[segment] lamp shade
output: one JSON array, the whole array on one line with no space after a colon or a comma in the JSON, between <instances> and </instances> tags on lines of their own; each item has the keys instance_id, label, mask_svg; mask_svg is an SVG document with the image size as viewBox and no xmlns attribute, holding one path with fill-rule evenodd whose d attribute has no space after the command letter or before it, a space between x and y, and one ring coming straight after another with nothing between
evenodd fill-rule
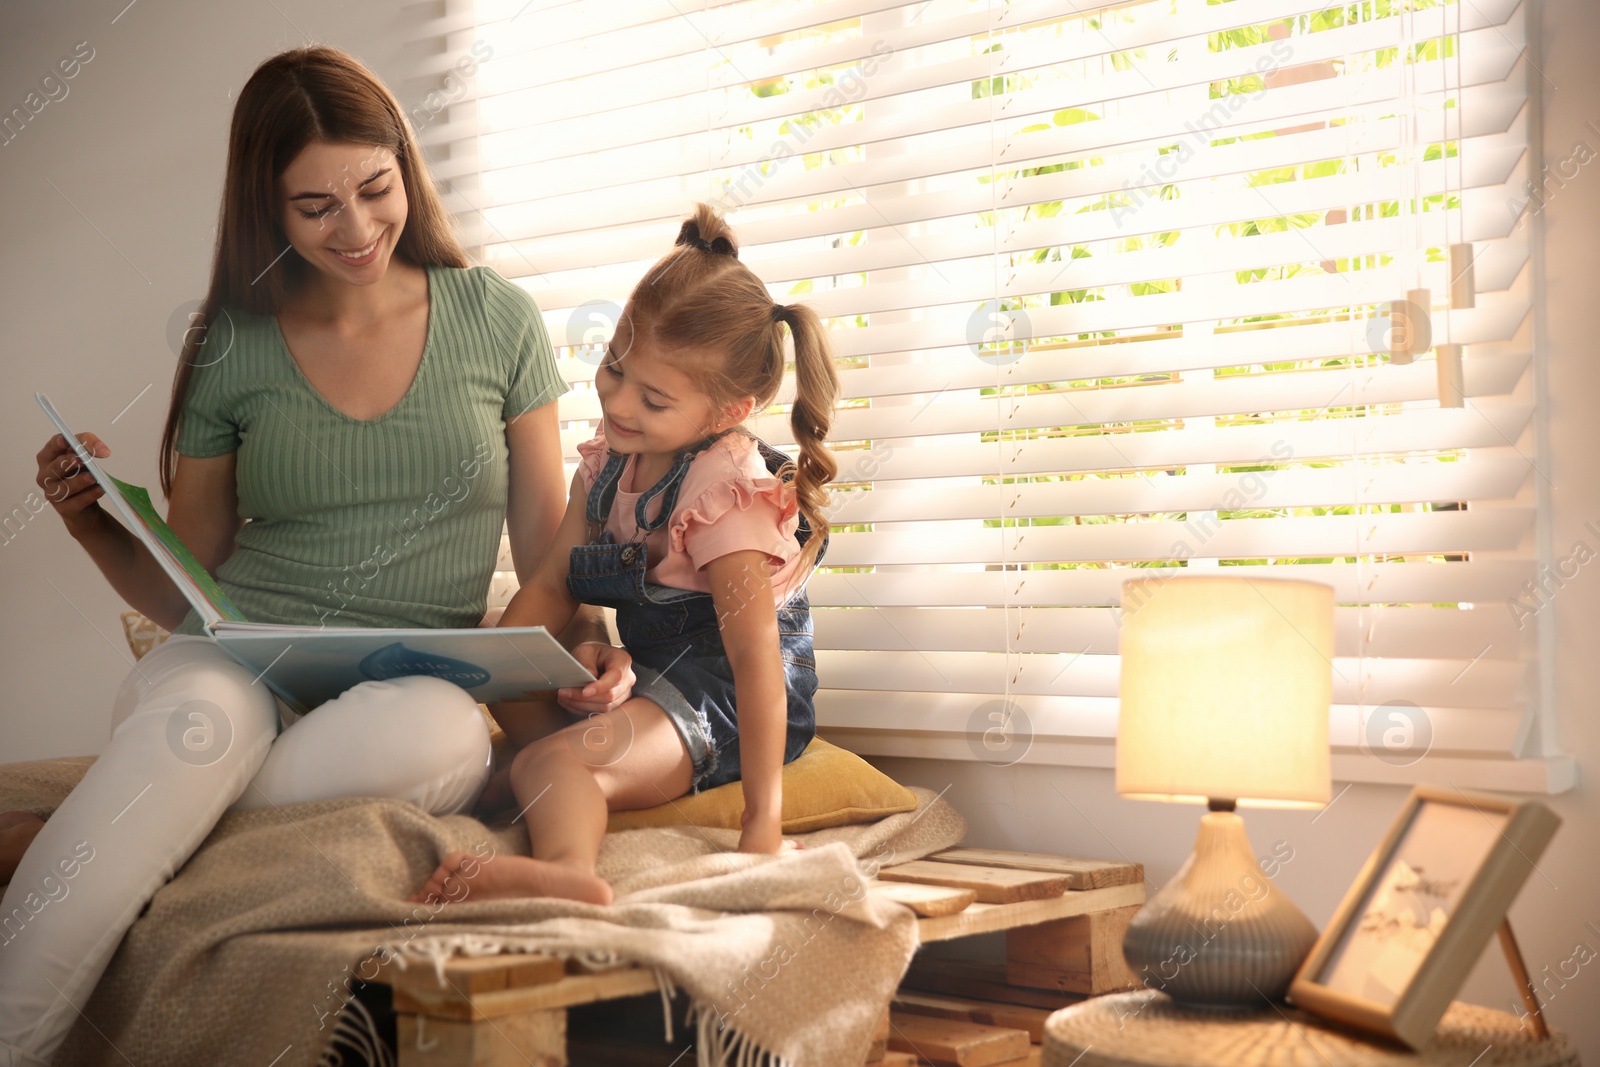
<instances>
[{"instance_id":1,"label":"lamp shade","mask_svg":"<svg viewBox=\"0 0 1600 1067\"><path fill-rule=\"evenodd\" d=\"M1331 786L1328 730L1334 647L1334 595L1331 586L1301 581L1220 577L1134 579L1123 584L1123 621L1119 644L1121 668L1116 764L1118 794L1176 800L1215 798L1289 806L1327 804Z\"/></svg>"}]
</instances>

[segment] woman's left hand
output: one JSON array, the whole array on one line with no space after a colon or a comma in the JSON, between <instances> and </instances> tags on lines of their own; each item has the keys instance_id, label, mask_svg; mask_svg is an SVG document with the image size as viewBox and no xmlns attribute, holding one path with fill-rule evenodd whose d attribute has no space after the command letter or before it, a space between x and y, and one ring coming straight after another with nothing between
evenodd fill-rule
<instances>
[{"instance_id":1,"label":"woman's left hand","mask_svg":"<svg viewBox=\"0 0 1600 1067\"><path fill-rule=\"evenodd\" d=\"M557 691L558 703L569 712L580 715L614 711L631 697L636 678L631 666L632 656L623 648L599 642L583 642L571 650L573 656L597 679L581 688L566 688Z\"/></svg>"}]
</instances>

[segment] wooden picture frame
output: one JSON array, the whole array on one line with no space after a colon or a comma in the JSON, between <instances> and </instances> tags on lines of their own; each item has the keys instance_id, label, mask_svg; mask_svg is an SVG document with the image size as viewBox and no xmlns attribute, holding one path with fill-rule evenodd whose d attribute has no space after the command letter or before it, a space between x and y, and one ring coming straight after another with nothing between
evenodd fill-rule
<instances>
[{"instance_id":1,"label":"wooden picture frame","mask_svg":"<svg viewBox=\"0 0 1600 1067\"><path fill-rule=\"evenodd\" d=\"M1289 999L1317 1015L1420 1049L1430 1041L1438 1022L1505 915L1561 821L1545 804L1417 785L1407 799L1382 842L1370 856L1290 985Z\"/></svg>"}]
</instances>

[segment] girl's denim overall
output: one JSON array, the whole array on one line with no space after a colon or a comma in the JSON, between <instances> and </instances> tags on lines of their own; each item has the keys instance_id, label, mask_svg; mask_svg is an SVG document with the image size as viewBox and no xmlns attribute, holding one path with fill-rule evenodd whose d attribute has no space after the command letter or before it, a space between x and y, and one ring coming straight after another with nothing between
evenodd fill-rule
<instances>
[{"instance_id":1,"label":"girl's denim overall","mask_svg":"<svg viewBox=\"0 0 1600 1067\"><path fill-rule=\"evenodd\" d=\"M658 704L677 728L693 761L692 793L740 779L741 774L733 672L722 642L713 597L708 593L662 586L646 580L648 565L645 536L669 523L684 476L694 458L714 441L713 437L679 453L670 471L638 499L635 516L641 540L619 545L604 527L628 457L612 452L593 484L585 503L591 543L572 549L567 585L577 602L616 608L619 637L633 658L638 681L632 692ZM787 729L784 763L794 760L815 736L813 697L818 684L813 647L813 626L806 592L803 587L778 609L779 649L784 668L787 694ZM770 472L776 475L788 458L758 439L757 444ZM803 547L813 533L802 515L796 537ZM657 517L648 519L649 506L659 499Z\"/></svg>"}]
</instances>

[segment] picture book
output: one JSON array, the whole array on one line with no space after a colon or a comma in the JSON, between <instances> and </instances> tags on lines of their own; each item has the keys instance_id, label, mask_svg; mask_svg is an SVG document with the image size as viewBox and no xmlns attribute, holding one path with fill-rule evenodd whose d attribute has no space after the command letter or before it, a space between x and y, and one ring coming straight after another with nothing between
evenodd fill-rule
<instances>
[{"instance_id":1,"label":"picture book","mask_svg":"<svg viewBox=\"0 0 1600 1067\"><path fill-rule=\"evenodd\" d=\"M148 550L193 608L209 636L301 714L361 682L417 675L435 676L456 684L482 703L527 699L552 689L582 685L595 679L544 627L495 627L463 629L330 627L249 622L219 585L161 518L145 489L112 477L79 441L44 394L34 394L41 407L74 451L76 458L105 491L103 502Z\"/></svg>"}]
</instances>

